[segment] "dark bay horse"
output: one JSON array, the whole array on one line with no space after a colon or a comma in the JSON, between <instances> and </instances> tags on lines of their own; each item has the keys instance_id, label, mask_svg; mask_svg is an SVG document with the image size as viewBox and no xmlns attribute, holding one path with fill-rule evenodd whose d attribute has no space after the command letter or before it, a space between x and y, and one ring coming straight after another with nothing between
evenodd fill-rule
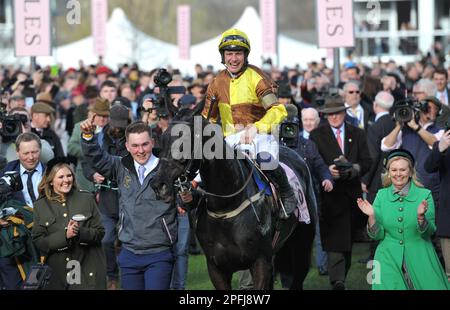
<instances>
[{"instance_id":1,"label":"dark bay horse","mask_svg":"<svg viewBox=\"0 0 450 310\"><path fill-rule=\"evenodd\" d=\"M199 170L205 190L204 199L197 209L196 234L206 257L209 276L216 289L225 290L231 289L232 274L239 270L251 269L255 289L272 289L272 264L274 252L272 242L276 229L277 219L272 196L265 195L258 189L251 175L258 172L245 158L235 159L239 152L232 149L220 137L218 145L211 149L223 156L209 157L202 152L209 138L202 133L208 122L199 115L200 109L193 110L183 109L175 115L169 127L161 136L159 157L160 161L157 172L152 182L152 186L159 197L167 201L174 201L176 194L173 186L179 178L192 179L192 173ZM296 172L302 182L312 222L314 226L315 202L311 178L305 162L292 150L286 148L280 154L280 158ZM187 150L186 144L176 152L184 151L184 156L174 155L174 146L184 133L188 135L187 141L193 146L193 150ZM293 281L302 283L307 273L298 277L294 274ZM297 225L297 218L293 215L287 222ZM304 242L312 244L313 235ZM181 131L175 128L181 125L185 128ZM243 207L243 201L253 200ZM227 159L229 154L233 154L233 159ZM303 255L310 256L310 251ZM195 129L194 123L200 126Z\"/></svg>"}]
</instances>

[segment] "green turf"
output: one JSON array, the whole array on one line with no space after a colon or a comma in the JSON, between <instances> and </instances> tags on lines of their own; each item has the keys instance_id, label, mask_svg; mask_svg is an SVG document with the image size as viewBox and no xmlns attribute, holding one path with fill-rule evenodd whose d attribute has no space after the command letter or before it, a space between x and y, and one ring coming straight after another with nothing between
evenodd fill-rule
<instances>
[{"instance_id":1,"label":"green turf","mask_svg":"<svg viewBox=\"0 0 450 310\"><path fill-rule=\"evenodd\" d=\"M346 284L349 290L366 290L371 288L366 281L366 276L369 271L364 264L357 263L359 259L367 257L368 253L368 243L355 243L353 246L352 265L347 278ZM192 290L211 290L213 287L208 276L205 257L203 255L189 256L189 266L187 282L187 289ZM314 256L312 262L313 262L307 277L304 283L304 289L309 290L326 290L330 288L328 280L328 276L320 276L314 262ZM237 289L238 285L236 273L232 283L233 289ZM279 281L276 281L275 286L276 289L280 289Z\"/></svg>"}]
</instances>

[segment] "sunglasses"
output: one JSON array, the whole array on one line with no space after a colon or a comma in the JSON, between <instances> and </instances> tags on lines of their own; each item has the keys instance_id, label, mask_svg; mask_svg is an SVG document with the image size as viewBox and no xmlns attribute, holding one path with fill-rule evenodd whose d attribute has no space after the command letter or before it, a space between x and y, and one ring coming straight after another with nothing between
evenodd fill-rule
<instances>
[{"instance_id":1,"label":"sunglasses","mask_svg":"<svg viewBox=\"0 0 450 310\"><path fill-rule=\"evenodd\" d=\"M348 91L349 94L358 94L361 92L358 90L354 91Z\"/></svg>"}]
</instances>

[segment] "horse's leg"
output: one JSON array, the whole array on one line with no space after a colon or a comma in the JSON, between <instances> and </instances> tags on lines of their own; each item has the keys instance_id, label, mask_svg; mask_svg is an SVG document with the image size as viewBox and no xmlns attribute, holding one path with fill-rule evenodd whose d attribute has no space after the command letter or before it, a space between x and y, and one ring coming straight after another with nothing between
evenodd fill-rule
<instances>
[{"instance_id":1,"label":"horse's leg","mask_svg":"<svg viewBox=\"0 0 450 310\"><path fill-rule=\"evenodd\" d=\"M233 288L231 287L232 273L230 272L224 272L218 269L216 265L212 263L208 262L207 265L210 279L216 290L230 290Z\"/></svg>"},{"instance_id":2,"label":"horse's leg","mask_svg":"<svg viewBox=\"0 0 450 310\"><path fill-rule=\"evenodd\" d=\"M273 279L271 258L261 255L255 262L252 267L252 272L254 285L254 289L259 290L267 290L272 288L272 283Z\"/></svg>"}]
</instances>

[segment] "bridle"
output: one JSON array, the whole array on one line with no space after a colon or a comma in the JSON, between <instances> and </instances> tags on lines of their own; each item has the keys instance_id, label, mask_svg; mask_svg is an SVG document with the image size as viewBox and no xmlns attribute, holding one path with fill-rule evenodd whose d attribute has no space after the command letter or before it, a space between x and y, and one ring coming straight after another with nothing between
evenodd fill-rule
<instances>
[{"instance_id":1,"label":"bridle","mask_svg":"<svg viewBox=\"0 0 450 310\"><path fill-rule=\"evenodd\" d=\"M188 159L188 163L179 177L175 180L173 185L178 191L182 191L189 188L189 181L194 178L191 176L197 171L192 171L194 167L195 161L200 160L200 164L197 170L200 170L203 163L203 159L194 159L194 154L196 154L196 148L194 148L191 153L190 159ZM205 190L200 188L197 189L201 194L218 198L231 198L239 194L244 191L247 186L252 178L255 166L251 165L251 170L247 178L242 187L241 186L238 190L231 194L225 195L216 194ZM174 121L170 124L182 124L192 126L192 122L182 121ZM160 160L168 162L170 160L167 158L160 158ZM240 165L241 170L242 172L242 168Z\"/></svg>"}]
</instances>

